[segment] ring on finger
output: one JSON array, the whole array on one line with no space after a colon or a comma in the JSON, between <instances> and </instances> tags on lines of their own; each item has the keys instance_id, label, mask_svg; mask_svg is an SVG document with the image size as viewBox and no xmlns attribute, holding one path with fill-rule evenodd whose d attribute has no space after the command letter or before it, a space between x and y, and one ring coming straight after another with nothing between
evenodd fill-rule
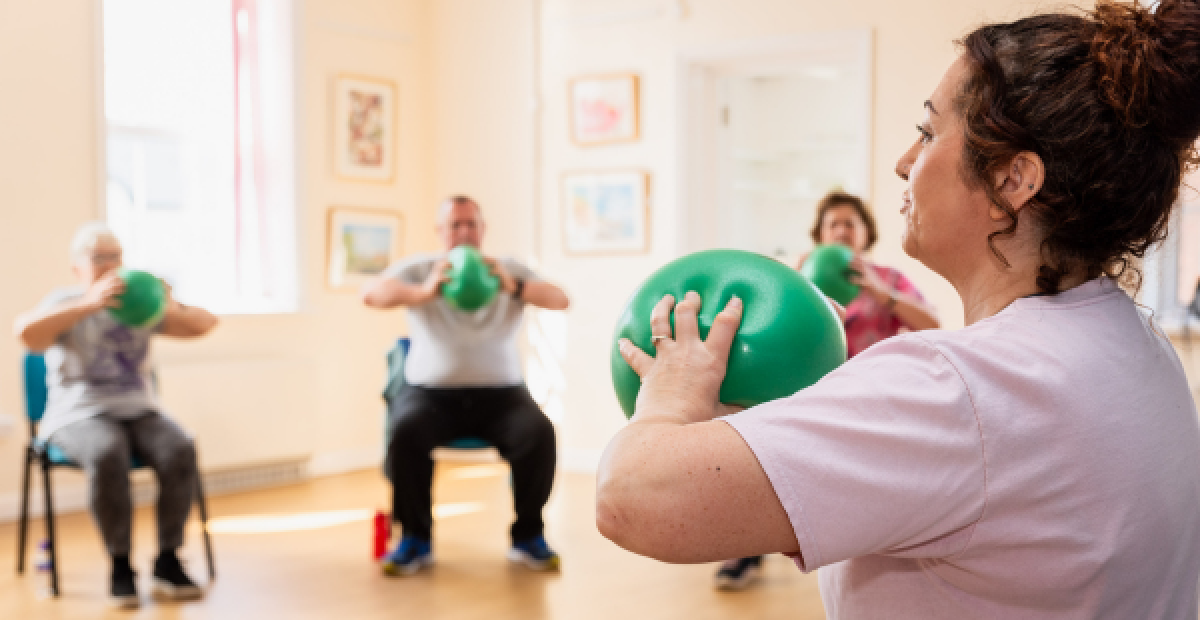
<instances>
[{"instance_id":1,"label":"ring on finger","mask_svg":"<svg viewBox=\"0 0 1200 620\"><path fill-rule=\"evenodd\" d=\"M651 339L651 343L656 346L657 346L660 341L664 340L669 339L669 336L661 335L652 335Z\"/></svg>"}]
</instances>

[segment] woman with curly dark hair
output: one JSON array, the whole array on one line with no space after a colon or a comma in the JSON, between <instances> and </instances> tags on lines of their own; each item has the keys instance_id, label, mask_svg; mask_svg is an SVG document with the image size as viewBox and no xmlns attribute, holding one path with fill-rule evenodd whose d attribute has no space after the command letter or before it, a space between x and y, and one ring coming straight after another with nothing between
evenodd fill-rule
<instances>
[{"instance_id":1,"label":"woman with curly dark hair","mask_svg":"<svg viewBox=\"0 0 1200 620\"><path fill-rule=\"evenodd\" d=\"M716 401L729 348L741 316L741 301L733 299L703 341L695 324L700 298L663 299L650 319L659 341L656 359L623 342L623 356L644 379L635 417L609 444L598 479L597 520L601 532L625 548L670 562L699 562L771 552L789 552L803 570L818 569L827 613L833 618L1197 618L1200 569L1200 424L1183 369L1171 345L1117 282L1137 285L1136 259L1164 237L1184 172L1197 163L1195 143L1200 134L1200 0L1162 0L1155 9L1103 0L1088 14L1053 13L979 28L960 41L963 52L925 103L916 141L895 169L906 182L904 250L950 281L963 300L966 326L963 330L914 332L881 341L801 393L736 413Z\"/></svg>"}]
</instances>

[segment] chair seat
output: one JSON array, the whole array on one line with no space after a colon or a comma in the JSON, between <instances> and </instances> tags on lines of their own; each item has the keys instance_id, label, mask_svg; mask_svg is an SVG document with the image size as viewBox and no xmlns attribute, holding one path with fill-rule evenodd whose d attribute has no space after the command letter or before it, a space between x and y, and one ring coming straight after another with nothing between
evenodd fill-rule
<instances>
[{"instance_id":1,"label":"chair seat","mask_svg":"<svg viewBox=\"0 0 1200 620\"><path fill-rule=\"evenodd\" d=\"M79 465L69 458L57 445L48 442L42 445L46 455L52 465L66 467L79 468ZM136 455L132 460L132 467L135 469L141 468L145 466Z\"/></svg>"},{"instance_id":2,"label":"chair seat","mask_svg":"<svg viewBox=\"0 0 1200 620\"><path fill-rule=\"evenodd\" d=\"M47 443L44 447L45 454L51 464L61 466L78 467L59 447L51 443Z\"/></svg>"},{"instance_id":3,"label":"chair seat","mask_svg":"<svg viewBox=\"0 0 1200 620\"><path fill-rule=\"evenodd\" d=\"M466 437L453 440L445 444L445 447L451 448L468 450L473 449L482 449L491 447L491 444L483 439L471 437Z\"/></svg>"}]
</instances>

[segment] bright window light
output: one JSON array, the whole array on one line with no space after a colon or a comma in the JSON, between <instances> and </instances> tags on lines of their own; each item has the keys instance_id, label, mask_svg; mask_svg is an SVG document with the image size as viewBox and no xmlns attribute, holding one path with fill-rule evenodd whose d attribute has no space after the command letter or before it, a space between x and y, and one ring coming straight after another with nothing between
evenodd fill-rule
<instances>
[{"instance_id":1,"label":"bright window light","mask_svg":"<svg viewBox=\"0 0 1200 620\"><path fill-rule=\"evenodd\" d=\"M105 155L107 173L105 216L125 246L127 264L150 271L170 281L179 299L223 313L293 312L297 307L291 19L289 0L103 0Z\"/></svg>"}]
</instances>

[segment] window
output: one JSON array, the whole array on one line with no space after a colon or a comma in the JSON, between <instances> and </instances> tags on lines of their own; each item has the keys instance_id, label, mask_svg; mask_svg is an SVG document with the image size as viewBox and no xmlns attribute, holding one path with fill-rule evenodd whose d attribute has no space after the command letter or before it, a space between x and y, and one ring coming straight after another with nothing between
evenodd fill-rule
<instances>
[{"instance_id":1,"label":"window","mask_svg":"<svg viewBox=\"0 0 1200 620\"><path fill-rule=\"evenodd\" d=\"M291 19L288 0L103 0L106 219L125 245L127 264L152 271L172 284L177 298L223 313L294 312L297 304Z\"/></svg>"}]
</instances>

